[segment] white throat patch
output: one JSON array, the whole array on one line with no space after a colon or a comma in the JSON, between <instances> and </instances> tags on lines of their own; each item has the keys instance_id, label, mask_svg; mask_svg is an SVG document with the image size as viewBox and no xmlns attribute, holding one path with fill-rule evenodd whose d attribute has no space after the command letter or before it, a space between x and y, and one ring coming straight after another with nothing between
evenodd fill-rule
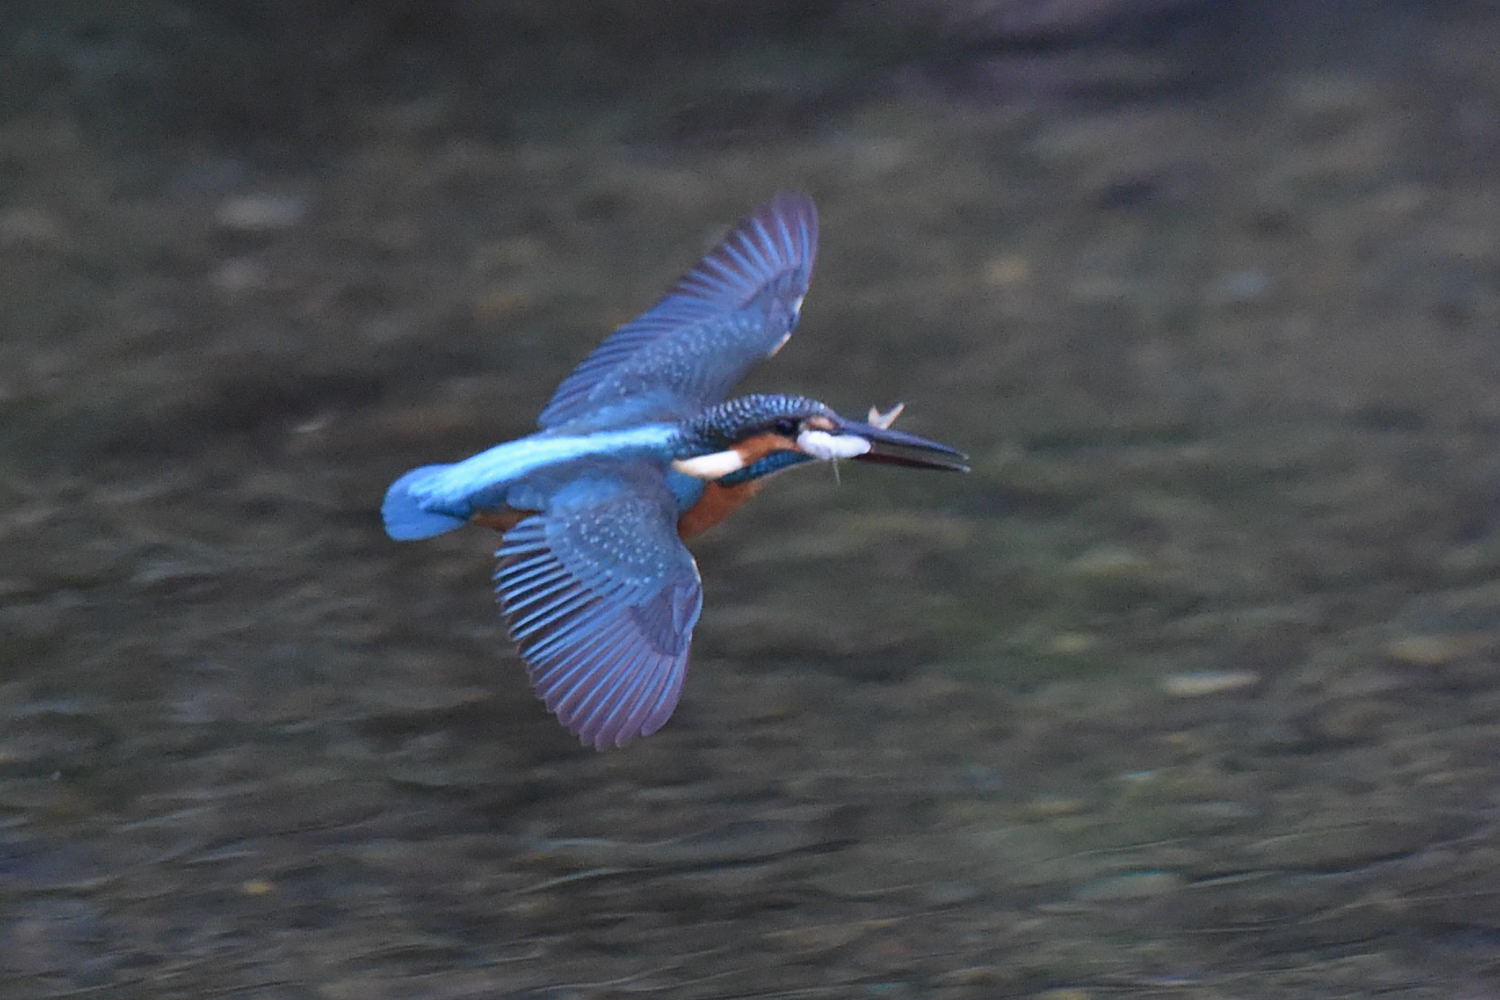
<instances>
[{"instance_id":1,"label":"white throat patch","mask_svg":"<svg viewBox=\"0 0 1500 1000\"><path fill-rule=\"evenodd\" d=\"M797 443L800 450L818 460L834 460L854 457L868 453L871 448L870 442L863 437L849 434L836 434L819 430L804 430L798 434Z\"/></svg>"}]
</instances>

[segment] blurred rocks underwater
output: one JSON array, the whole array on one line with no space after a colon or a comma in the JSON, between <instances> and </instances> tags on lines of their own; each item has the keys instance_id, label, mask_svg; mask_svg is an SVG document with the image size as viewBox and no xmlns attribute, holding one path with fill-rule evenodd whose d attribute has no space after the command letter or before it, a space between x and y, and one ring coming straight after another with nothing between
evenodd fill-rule
<instances>
[{"instance_id":1,"label":"blurred rocks underwater","mask_svg":"<svg viewBox=\"0 0 1500 1000\"><path fill-rule=\"evenodd\" d=\"M0 991L12 998L599 997L1474 998L1492 996L1500 954L1494 745L1500 733L1500 457L1500 11L1490 2L1187 0L496 2L56 2L7 4L0 41ZM637 314L733 220L784 187L810 191L822 210L821 253L798 335L744 387L811 394L850 414L905 401L901 427L968 450L972 475L924 478L858 467L790 473L696 547L707 603L681 708L665 730L617 754L583 750L533 701L489 593L494 536L476 527L412 548L385 539L376 508L393 475L526 433L552 389L611 327Z\"/></svg>"}]
</instances>

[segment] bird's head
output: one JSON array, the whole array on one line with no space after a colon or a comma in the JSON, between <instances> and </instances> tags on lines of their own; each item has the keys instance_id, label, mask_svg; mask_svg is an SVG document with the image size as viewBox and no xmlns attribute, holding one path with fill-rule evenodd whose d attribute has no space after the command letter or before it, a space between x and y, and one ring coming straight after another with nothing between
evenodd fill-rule
<instances>
[{"instance_id":1,"label":"bird's head","mask_svg":"<svg viewBox=\"0 0 1500 1000\"><path fill-rule=\"evenodd\" d=\"M685 425L681 452L672 464L677 471L704 480L732 483L755 478L805 461L845 459L953 471L967 471L963 453L948 446L889 428L899 408L884 416L872 412L869 423L845 419L823 403L805 397L775 394L746 395L709 407Z\"/></svg>"}]
</instances>

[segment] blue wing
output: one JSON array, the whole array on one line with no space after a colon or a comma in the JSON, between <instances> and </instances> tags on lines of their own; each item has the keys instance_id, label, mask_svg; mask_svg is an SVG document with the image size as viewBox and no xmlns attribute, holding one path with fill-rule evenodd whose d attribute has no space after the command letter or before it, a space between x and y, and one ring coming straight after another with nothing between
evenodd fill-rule
<instances>
[{"instance_id":1,"label":"blue wing","mask_svg":"<svg viewBox=\"0 0 1500 1000\"><path fill-rule=\"evenodd\" d=\"M586 416L603 417L607 422L687 416L724 397L754 364L774 353L792 331L809 284L816 248L818 224L815 206L805 194L781 193L736 227L649 311L614 332L561 384L538 419L544 430Z\"/></svg>"},{"instance_id":2,"label":"blue wing","mask_svg":"<svg viewBox=\"0 0 1500 1000\"><path fill-rule=\"evenodd\" d=\"M618 464L589 472L554 491L542 512L519 523L505 535L496 576L498 593L538 696L569 730L596 748L621 745L659 729L673 712L682 689L692 631L701 611L701 586L694 561L676 534L677 507L661 469L651 466Z\"/></svg>"}]
</instances>

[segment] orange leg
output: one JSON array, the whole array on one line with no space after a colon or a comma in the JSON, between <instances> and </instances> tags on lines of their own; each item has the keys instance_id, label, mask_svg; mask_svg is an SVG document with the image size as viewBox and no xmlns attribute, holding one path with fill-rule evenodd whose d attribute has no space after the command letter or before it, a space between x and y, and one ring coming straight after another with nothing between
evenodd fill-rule
<instances>
[{"instance_id":1,"label":"orange leg","mask_svg":"<svg viewBox=\"0 0 1500 1000\"><path fill-rule=\"evenodd\" d=\"M500 532L504 532L515 526L518 522L534 512L528 511L519 511L507 508L477 511L470 519L470 523L491 528Z\"/></svg>"}]
</instances>

